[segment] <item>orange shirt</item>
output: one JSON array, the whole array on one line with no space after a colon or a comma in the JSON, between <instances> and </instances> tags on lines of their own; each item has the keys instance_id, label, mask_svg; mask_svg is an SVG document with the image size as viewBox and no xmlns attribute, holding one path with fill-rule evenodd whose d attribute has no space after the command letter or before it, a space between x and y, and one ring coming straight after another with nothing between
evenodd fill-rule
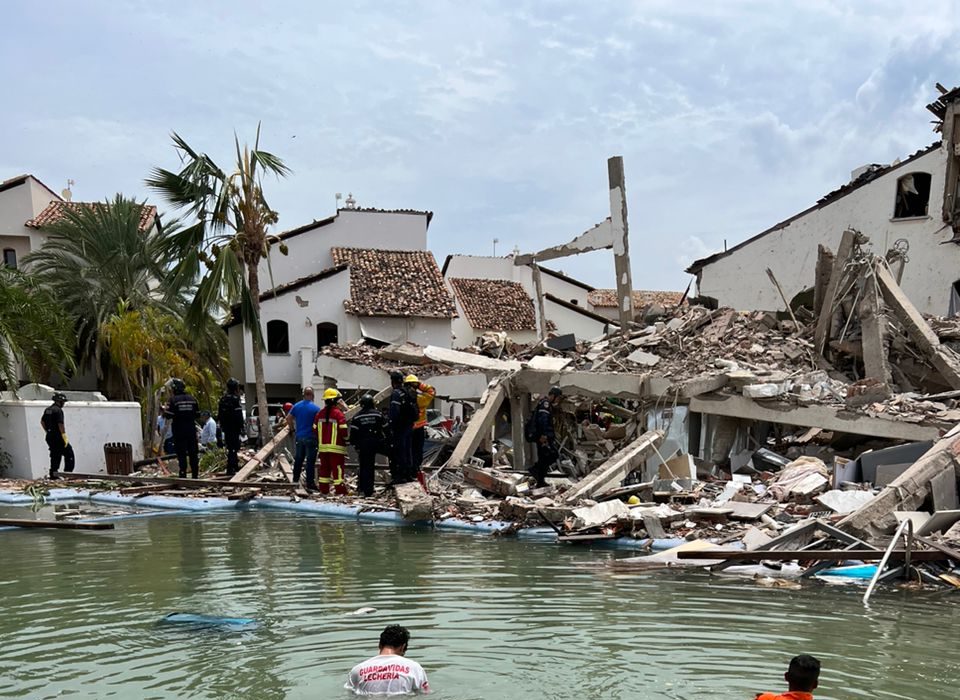
<instances>
[{"instance_id":1,"label":"orange shirt","mask_svg":"<svg viewBox=\"0 0 960 700\"><path fill-rule=\"evenodd\" d=\"M757 695L756 700L814 700L813 694L811 693L800 691L790 691L782 694L770 693L764 693Z\"/></svg>"}]
</instances>

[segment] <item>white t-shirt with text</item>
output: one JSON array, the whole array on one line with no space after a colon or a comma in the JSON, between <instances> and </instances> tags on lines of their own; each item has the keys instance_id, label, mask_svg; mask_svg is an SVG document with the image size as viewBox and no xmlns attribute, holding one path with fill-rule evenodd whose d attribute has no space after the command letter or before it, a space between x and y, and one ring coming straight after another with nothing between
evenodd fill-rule
<instances>
[{"instance_id":1,"label":"white t-shirt with text","mask_svg":"<svg viewBox=\"0 0 960 700\"><path fill-rule=\"evenodd\" d=\"M351 671L344 687L351 690L358 695L387 695L424 694L429 692L429 686L426 674L419 663L399 655L377 655L355 666Z\"/></svg>"}]
</instances>

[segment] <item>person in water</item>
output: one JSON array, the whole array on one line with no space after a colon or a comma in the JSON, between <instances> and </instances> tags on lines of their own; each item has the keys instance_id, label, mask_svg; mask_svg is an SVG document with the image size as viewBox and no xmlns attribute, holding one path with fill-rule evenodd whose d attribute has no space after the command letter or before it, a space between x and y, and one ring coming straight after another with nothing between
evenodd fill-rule
<instances>
[{"instance_id":1,"label":"person in water","mask_svg":"<svg viewBox=\"0 0 960 700\"><path fill-rule=\"evenodd\" d=\"M359 695L387 695L426 694L430 691L427 676L419 663L405 657L407 650L410 636L407 629L398 625L389 625L382 631L379 641L379 654L355 666L350 672L344 687Z\"/></svg>"},{"instance_id":2,"label":"person in water","mask_svg":"<svg viewBox=\"0 0 960 700\"><path fill-rule=\"evenodd\" d=\"M796 656L790 661L788 669L784 675L789 688L788 692L780 694L772 693L761 693L756 696L756 700L813 700L813 691L817 688L821 665L819 660L812 656L803 654Z\"/></svg>"}]
</instances>

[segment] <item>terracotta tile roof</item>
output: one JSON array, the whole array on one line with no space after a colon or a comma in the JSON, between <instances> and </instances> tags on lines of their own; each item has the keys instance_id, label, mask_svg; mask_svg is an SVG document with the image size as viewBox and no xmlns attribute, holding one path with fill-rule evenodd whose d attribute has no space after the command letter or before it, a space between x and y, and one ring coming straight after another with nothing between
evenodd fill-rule
<instances>
[{"instance_id":1,"label":"terracotta tile roof","mask_svg":"<svg viewBox=\"0 0 960 700\"><path fill-rule=\"evenodd\" d=\"M633 290L633 301L635 309L655 303L665 307L678 305L683 296L683 292L644 290ZM588 293L588 303L592 306L606 308L618 308L616 289L597 289Z\"/></svg>"},{"instance_id":2,"label":"terracotta tile roof","mask_svg":"<svg viewBox=\"0 0 960 700\"><path fill-rule=\"evenodd\" d=\"M335 265L347 264L350 270L351 298L345 302L346 311L361 316L390 316L452 318L457 315L455 305L432 254L426 251L393 251L376 249L332 248L331 252Z\"/></svg>"},{"instance_id":3,"label":"terracotta tile roof","mask_svg":"<svg viewBox=\"0 0 960 700\"><path fill-rule=\"evenodd\" d=\"M65 208L76 209L82 207L103 206L99 203L89 203L56 201L51 203L35 217L27 221L24 225L31 228L39 229L59 221L62 217ZM156 206L149 205L142 208L139 226L141 231L149 231L154 224L157 214Z\"/></svg>"},{"instance_id":4,"label":"terracotta tile roof","mask_svg":"<svg viewBox=\"0 0 960 700\"><path fill-rule=\"evenodd\" d=\"M490 279L452 278L449 281L470 325L475 329L502 331L536 330L536 320L533 301L521 284L511 281Z\"/></svg>"}]
</instances>

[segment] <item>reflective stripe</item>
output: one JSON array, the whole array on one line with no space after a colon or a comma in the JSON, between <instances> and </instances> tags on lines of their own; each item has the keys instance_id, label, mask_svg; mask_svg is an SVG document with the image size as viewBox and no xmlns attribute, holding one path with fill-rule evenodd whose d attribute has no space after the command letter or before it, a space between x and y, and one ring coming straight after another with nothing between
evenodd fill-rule
<instances>
[{"instance_id":1,"label":"reflective stripe","mask_svg":"<svg viewBox=\"0 0 960 700\"><path fill-rule=\"evenodd\" d=\"M338 436L339 424L335 419L325 418L317 421L317 431L320 442L318 449L318 453L330 453L347 455L347 448L338 444ZM322 426L324 424L330 425L330 443L324 442Z\"/></svg>"},{"instance_id":2,"label":"reflective stripe","mask_svg":"<svg viewBox=\"0 0 960 700\"><path fill-rule=\"evenodd\" d=\"M328 477L317 477L317 482L323 484L327 484L331 483L331 479Z\"/></svg>"},{"instance_id":3,"label":"reflective stripe","mask_svg":"<svg viewBox=\"0 0 960 700\"><path fill-rule=\"evenodd\" d=\"M336 486L344 483L343 475L343 470L342 466L338 465L332 468L332 478L331 483Z\"/></svg>"}]
</instances>

